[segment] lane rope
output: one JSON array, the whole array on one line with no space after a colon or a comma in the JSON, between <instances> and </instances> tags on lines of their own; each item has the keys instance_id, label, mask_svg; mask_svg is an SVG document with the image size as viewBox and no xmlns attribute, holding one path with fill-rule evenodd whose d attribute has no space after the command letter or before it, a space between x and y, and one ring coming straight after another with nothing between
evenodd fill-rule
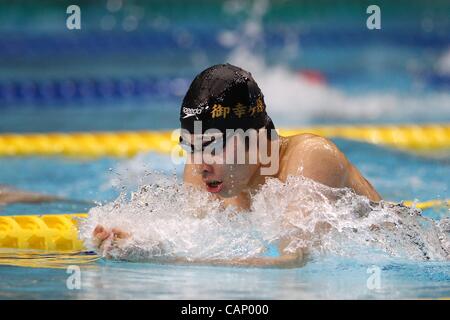
<instances>
[{"instance_id":1,"label":"lane rope","mask_svg":"<svg viewBox=\"0 0 450 320\"><path fill-rule=\"evenodd\" d=\"M35 155L54 156L102 157L103 156L130 157L142 152L154 152L170 154L178 143L178 135L172 131L125 131L123 132L59 133L27 134L0 134L0 156L31 156ZM280 134L286 136L302 133L312 133L331 138L343 138L376 144L394 147L401 149L421 152L450 149L450 124L429 124L427 125L394 125L375 126L370 125L352 126L321 126L290 129L286 128L278 130Z\"/></svg>"}]
</instances>

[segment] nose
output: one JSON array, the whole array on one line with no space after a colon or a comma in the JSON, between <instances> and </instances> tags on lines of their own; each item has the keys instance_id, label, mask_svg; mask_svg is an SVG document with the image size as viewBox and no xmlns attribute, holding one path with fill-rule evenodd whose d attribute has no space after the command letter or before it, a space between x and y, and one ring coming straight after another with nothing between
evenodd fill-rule
<instances>
[{"instance_id":1,"label":"nose","mask_svg":"<svg viewBox=\"0 0 450 320\"><path fill-rule=\"evenodd\" d=\"M201 165L201 169L202 177L205 177L211 174L213 174L213 167L209 164L204 163Z\"/></svg>"}]
</instances>

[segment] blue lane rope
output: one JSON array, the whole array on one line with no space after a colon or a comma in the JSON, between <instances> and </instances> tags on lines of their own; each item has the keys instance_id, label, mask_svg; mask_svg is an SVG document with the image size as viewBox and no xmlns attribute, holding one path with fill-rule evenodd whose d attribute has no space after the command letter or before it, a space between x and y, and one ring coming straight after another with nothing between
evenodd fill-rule
<instances>
[{"instance_id":1,"label":"blue lane rope","mask_svg":"<svg viewBox=\"0 0 450 320\"><path fill-rule=\"evenodd\" d=\"M151 96L178 97L180 92L185 92L188 87L190 79L186 78L173 78L131 77L129 78L99 78L77 79L59 79L39 81L28 80L0 81L0 107L7 107L17 105L43 105L51 105L55 104L60 105L64 105L68 103L75 103L85 100L102 100Z\"/></svg>"},{"instance_id":2,"label":"blue lane rope","mask_svg":"<svg viewBox=\"0 0 450 320\"><path fill-rule=\"evenodd\" d=\"M208 50L226 50L215 37L211 37L211 34L218 34L222 30L212 25L206 30L201 30L194 28L186 30L192 42L188 47L180 43L176 33L172 30L167 31L141 30L132 33L111 31L112 32L96 31L74 35L62 33L39 34L15 33L0 33L0 58L34 57L39 58L46 57L75 56L97 54L106 55L135 52L140 53L148 53L156 50L168 50L194 48ZM298 39L304 47L311 45L318 45L325 46L330 45L351 46L372 43L381 43L419 47L440 48L445 49L448 45L448 39L445 35L433 34L425 34L417 31L409 33L392 31L375 35L365 30L359 31L350 30L338 31L329 30L323 31L316 30L305 32L298 30ZM271 46L283 46L286 40L284 35L277 30L265 30L264 42Z\"/></svg>"},{"instance_id":3,"label":"blue lane rope","mask_svg":"<svg viewBox=\"0 0 450 320\"><path fill-rule=\"evenodd\" d=\"M0 108L18 105L54 105L63 106L81 102L87 100L106 101L114 99L119 99L149 97L157 97L180 98L181 94L186 91L192 78L183 77L165 77L161 78L148 76L140 77L129 77L117 78L113 77L54 79L42 80L6 80L0 81ZM426 74L423 79L430 85L435 88L450 88L450 76Z\"/></svg>"}]
</instances>

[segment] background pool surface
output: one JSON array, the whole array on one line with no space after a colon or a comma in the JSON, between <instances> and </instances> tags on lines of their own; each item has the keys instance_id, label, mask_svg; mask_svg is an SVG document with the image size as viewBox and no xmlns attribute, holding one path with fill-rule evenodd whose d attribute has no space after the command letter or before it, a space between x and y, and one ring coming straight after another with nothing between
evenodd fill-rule
<instances>
[{"instance_id":1,"label":"background pool surface","mask_svg":"<svg viewBox=\"0 0 450 320\"><path fill-rule=\"evenodd\" d=\"M65 1L37 3L18 1L11 4L0 3L0 133L57 132L116 130L170 129L178 127L179 106L189 83L197 73L210 65L228 61L250 70L264 93L269 113L278 127L296 127L308 125L347 124L449 123L450 119L450 28L448 16L450 5L447 1L412 1L380 2L383 29L371 31L365 27L367 1L304 1L260 1L244 3L237 1L191 1L186 3L174 0L124 3L117 1L98 2L78 1L83 13L82 30L70 31L65 28ZM345 298L437 298L450 296L450 262L429 261L421 262L376 255L345 257L329 255L314 258L300 269L275 269L166 265L96 260L91 256L77 254L60 256L38 252L26 253L0 249L0 299L29 298L35 299L200 298L245 298L254 299ZM120 191L134 191L140 183L142 172L156 170L166 175L181 174L182 166L172 166L169 156L150 153L131 159L104 158L92 159L53 157L0 157L0 183L27 190L104 203L115 199ZM342 139L332 139L338 146L372 183L384 198L391 201L449 199L450 163L449 149L424 155ZM0 215L86 212L90 206L57 203L37 205L17 204L0 208ZM81 290L68 290L66 266L74 264L81 266L82 286ZM372 266L380 269L380 289L370 290L367 284ZM424 215L437 220L450 216L448 208L425 210Z\"/></svg>"}]
</instances>

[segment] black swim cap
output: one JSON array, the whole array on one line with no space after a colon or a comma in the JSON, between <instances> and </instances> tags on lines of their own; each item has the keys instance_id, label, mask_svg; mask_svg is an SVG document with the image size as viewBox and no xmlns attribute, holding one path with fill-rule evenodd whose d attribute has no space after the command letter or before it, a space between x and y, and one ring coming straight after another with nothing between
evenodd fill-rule
<instances>
[{"instance_id":1,"label":"black swim cap","mask_svg":"<svg viewBox=\"0 0 450 320\"><path fill-rule=\"evenodd\" d=\"M250 73L238 67L228 64L215 65L203 71L193 80L183 100L180 113L181 128L186 130L191 133L194 133L194 121L202 121L202 133L209 129L214 128L224 132L228 129L259 129L263 127L267 129L274 129L272 121L266 112L266 107L263 94Z\"/></svg>"}]
</instances>

